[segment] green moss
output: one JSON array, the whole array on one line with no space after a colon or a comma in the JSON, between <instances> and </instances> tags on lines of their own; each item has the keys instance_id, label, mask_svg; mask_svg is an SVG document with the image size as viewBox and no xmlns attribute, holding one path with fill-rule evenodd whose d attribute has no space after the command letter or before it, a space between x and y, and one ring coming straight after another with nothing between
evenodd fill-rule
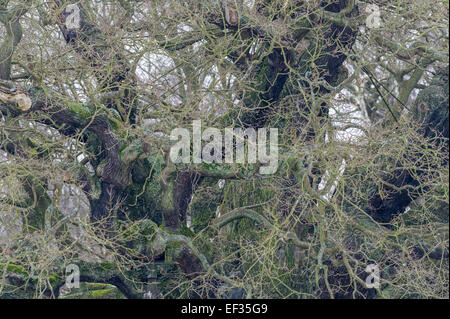
<instances>
[{"instance_id":1,"label":"green moss","mask_svg":"<svg viewBox=\"0 0 450 319\"><path fill-rule=\"evenodd\" d=\"M97 290L107 289L110 285L102 283L93 283L88 282L84 283L88 289Z\"/></svg>"},{"instance_id":2,"label":"green moss","mask_svg":"<svg viewBox=\"0 0 450 319\"><path fill-rule=\"evenodd\" d=\"M125 190L126 206L129 207L129 213L128 217L132 220L138 220L143 218L150 219L158 225L162 223L162 205L161 201L162 195L162 191L159 178L163 165L163 159L159 156L151 156L145 159L139 159L133 164L132 173L133 183Z\"/></svg>"},{"instance_id":3,"label":"green moss","mask_svg":"<svg viewBox=\"0 0 450 319\"><path fill-rule=\"evenodd\" d=\"M195 236L195 233L190 229L185 225L187 224L182 223L180 227L180 234L188 237L192 237Z\"/></svg>"},{"instance_id":4,"label":"green moss","mask_svg":"<svg viewBox=\"0 0 450 319\"><path fill-rule=\"evenodd\" d=\"M208 226L211 220L215 217L215 213L217 208L221 203L223 199L223 190L217 186L217 179L211 178L206 178L203 182L200 188L197 190L187 213L191 216L192 225L191 228L194 232L194 233L198 232Z\"/></svg>"},{"instance_id":5,"label":"green moss","mask_svg":"<svg viewBox=\"0 0 450 319\"><path fill-rule=\"evenodd\" d=\"M114 263L104 262L102 263L101 264L101 265L104 269L111 270L115 268L116 267Z\"/></svg>"},{"instance_id":6,"label":"green moss","mask_svg":"<svg viewBox=\"0 0 450 319\"><path fill-rule=\"evenodd\" d=\"M80 288L74 288L68 293L64 295L59 296L59 299L125 299L124 295L120 292L116 286L108 284L102 283L90 283L82 282L80 284Z\"/></svg>"},{"instance_id":7,"label":"green moss","mask_svg":"<svg viewBox=\"0 0 450 319\"><path fill-rule=\"evenodd\" d=\"M183 246L179 243L175 242L170 242L168 243L167 243L165 251L165 263L172 264L175 256L177 256L180 250Z\"/></svg>"},{"instance_id":8,"label":"green moss","mask_svg":"<svg viewBox=\"0 0 450 319\"><path fill-rule=\"evenodd\" d=\"M51 274L49 277L50 283L53 285L57 284L62 278L60 275L55 274Z\"/></svg>"},{"instance_id":9,"label":"green moss","mask_svg":"<svg viewBox=\"0 0 450 319\"><path fill-rule=\"evenodd\" d=\"M99 299L105 297L112 292L112 289L104 289L102 290L97 290L91 291L91 296L94 298Z\"/></svg>"},{"instance_id":10,"label":"green moss","mask_svg":"<svg viewBox=\"0 0 450 319\"><path fill-rule=\"evenodd\" d=\"M28 273L25 269L25 268L19 265L11 264L0 263L0 269L2 269L2 271L5 267L6 265L6 269L9 273L10 272L22 275L27 275L28 277Z\"/></svg>"},{"instance_id":11,"label":"green moss","mask_svg":"<svg viewBox=\"0 0 450 319\"><path fill-rule=\"evenodd\" d=\"M110 116L108 116L109 122L109 123L114 130L116 130L119 128L119 124L123 124L122 118L117 110L111 108L109 109L108 110Z\"/></svg>"},{"instance_id":12,"label":"green moss","mask_svg":"<svg viewBox=\"0 0 450 319\"><path fill-rule=\"evenodd\" d=\"M163 192L162 196L162 200L161 203L164 210L170 211L174 209L174 202L173 198L174 184L173 182L168 182L167 185L167 189Z\"/></svg>"},{"instance_id":13,"label":"green moss","mask_svg":"<svg viewBox=\"0 0 450 319\"><path fill-rule=\"evenodd\" d=\"M91 110L87 107L77 103L68 103L68 106L75 118L81 122L87 121L92 115Z\"/></svg>"}]
</instances>

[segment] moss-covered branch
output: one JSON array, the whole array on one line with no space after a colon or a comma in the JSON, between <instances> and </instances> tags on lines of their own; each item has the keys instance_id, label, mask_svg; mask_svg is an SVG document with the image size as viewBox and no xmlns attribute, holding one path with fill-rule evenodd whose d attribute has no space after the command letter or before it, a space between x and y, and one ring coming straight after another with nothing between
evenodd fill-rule
<instances>
[{"instance_id":1,"label":"moss-covered branch","mask_svg":"<svg viewBox=\"0 0 450 319\"><path fill-rule=\"evenodd\" d=\"M296 246L303 249L311 249L313 246L309 243L300 240L294 232L290 231L286 231L279 229L274 225L267 219L262 215L247 207L248 208L238 208L231 211L213 220L212 224L217 230L232 222L236 220L246 218L252 220L268 229L277 233L282 239L286 241L290 241Z\"/></svg>"}]
</instances>

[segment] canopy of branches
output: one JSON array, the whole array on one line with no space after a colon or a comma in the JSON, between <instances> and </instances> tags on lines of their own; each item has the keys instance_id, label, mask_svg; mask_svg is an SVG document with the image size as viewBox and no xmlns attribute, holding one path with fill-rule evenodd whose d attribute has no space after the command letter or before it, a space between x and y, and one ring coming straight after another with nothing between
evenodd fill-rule
<instances>
[{"instance_id":1,"label":"canopy of branches","mask_svg":"<svg viewBox=\"0 0 450 319\"><path fill-rule=\"evenodd\" d=\"M449 175L448 170L449 106L448 1L399 0L175 0L0 0L0 298L448 298ZM170 155L174 142L170 133L175 129L192 130L194 121L200 121L203 128L255 130L278 128L275 173L261 174L263 163L246 160L230 162L224 160L174 163ZM80 288L73 287L67 279L68 269L79 270ZM243 156L250 159L250 146ZM239 150L237 140L231 150Z\"/></svg>"}]
</instances>

